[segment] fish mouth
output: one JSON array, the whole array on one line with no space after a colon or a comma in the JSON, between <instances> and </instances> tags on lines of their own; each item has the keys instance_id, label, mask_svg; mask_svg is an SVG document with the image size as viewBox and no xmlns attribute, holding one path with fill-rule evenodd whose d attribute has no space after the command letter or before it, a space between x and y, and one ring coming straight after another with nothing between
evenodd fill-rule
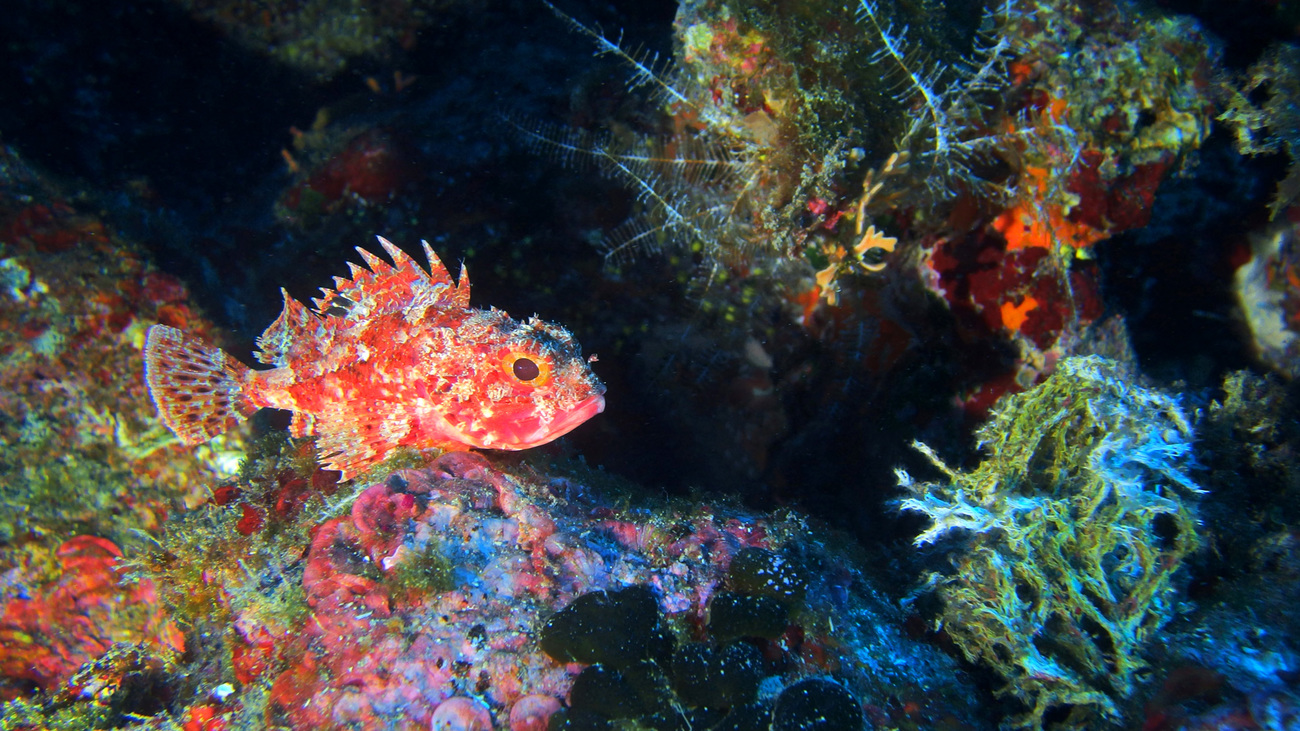
<instances>
[{"instance_id":1,"label":"fish mouth","mask_svg":"<svg viewBox=\"0 0 1300 731\"><path fill-rule=\"evenodd\" d=\"M562 436L597 414L602 413L605 407L605 400L603 394L596 394L580 402L578 406L550 425L550 429L554 430L549 439L553 439Z\"/></svg>"},{"instance_id":2,"label":"fish mouth","mask_svg":"<svg viewBox=\"0 0 1300 731\"><path fill-rule=\"evenodd\" d=\"M571 409L559 414L549 422L539 423L535 418L516 423L517 431L511 435L504 435L500 443L487 445L495 449L518 450L527 449L548 443L568 433L587 420L604 410L605 402L603 394L598 393L588 397Z\"/></svg>"},{"instance_id":3,"label":"fish mouth","mask_svg":"<svg viewBox=\"0 0 1300 731\"><path fill-rule=\"evenodd\" d=\"M605 400L603 394L595 394L584 400L571 410L564 413L547 424L541 426L535 431L524 439L527 447L537 446L554 440L566 434L598 413L604 412Z\"/></svg>"}]
</instances>

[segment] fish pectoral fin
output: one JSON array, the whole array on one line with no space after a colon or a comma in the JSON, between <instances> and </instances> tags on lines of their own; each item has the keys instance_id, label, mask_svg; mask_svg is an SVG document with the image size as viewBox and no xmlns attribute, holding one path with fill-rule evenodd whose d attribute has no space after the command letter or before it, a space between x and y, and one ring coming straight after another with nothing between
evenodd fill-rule
<instances>
[{"instance_id":1,"label":"fish pectoral fin","mask_svg":"<svg viewBox=\"0 0 1300 731\"><path fill-rule=\"evenodd\" d=\"M353 479L384 460L409 430L409 425L399 417L370 413L357 413L354 404L348 404L346 408L336 407L314 418L314 433L318 435L317 450L322 466L342 473L341 480Z\"/></svg>"},{"instance_id":2,"label":"fish pectoral fin","mask_svg":"<svg viewBox=\"0 0 1300 731\"><path fill-rule=\"evenodd\" d=\"M290 435L295 438L299 438L308 437L316 434L316 423L317 419L315 415L308 413L294 410L289 429Z\"/></svg>"}]
</instances>

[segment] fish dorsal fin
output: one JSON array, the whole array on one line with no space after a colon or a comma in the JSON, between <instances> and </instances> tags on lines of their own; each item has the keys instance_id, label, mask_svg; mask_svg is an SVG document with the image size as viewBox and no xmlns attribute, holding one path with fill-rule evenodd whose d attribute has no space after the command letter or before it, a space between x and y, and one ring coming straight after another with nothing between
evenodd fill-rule
<instances>
[{"instance_id":1,"label":"fish dorsal fin","mask_svg":"<svg viewBox=\"0 0 1300 731\"><path fill-rule=\"evenodd\" d=\"M463 308L468 308L469 304L470 290L470 282L467 269L463 263L462 264L457 285L453 297L453 302Z\"/></svg>"},{"instance_id":2,"label":"fish dorsal fin","mask_svg":"<svg viewBox=\"0 0 1300 731\"><path fill-rule=\"evenodd\" d=\"M468 279L463 273L459 285L453 283L444 265L426 242L422 242L429 265L428 272L396 246L381 236L377 239L392 261L392 265L361 247L356 248L368 268L349 263L351 279L335 278L335 290L323 289L322 296L313 300L316 311L322 315L349 318L366 318L407 310L415 302L426 308L433 305L466 307L468 303Z\"/></svg>"},{"instance_id":3,"label":"fish dorsal fin","mask_svg":"<svg viewBox=\"0 0 1300 731\"><path fill-rule=\"evenodd\" d=\"M280 316L258 337L256 342L259 349L254 355L260 363L281 367L286 365L290 358L291 349L311 341L318 334L321 323L321 317L290 296L286 290L281 288L284 304Z\"/></svg>"},{"instance_id":4,"label":"fish dorsal fin","mask_svg":"<svg viewBox=\"0 0 1300 731\"><path fill-rule=\"evenodd\" d=\"M467 269L462 261L462 263L458 279L454 289L451 294L451 304L460 308L469 308L470 282ZM433 251L427 241L422 240L421 243L435 280L451 284L452 280L448 271L439 258Z\"/></svg>"},{"instance_id":5,"label":"fish dorsal fin","mask_svg":"<svg viewBox=\"0 0 1300 731\"><path fill-rule=\"evenodd\" d=\"M452 280L448 271L439 258L434 252L426 240L421 240L422 245L433 281L444 283L451 284ZM382 243L385 240L380 237Z\"/></svg>"}]
</instances>

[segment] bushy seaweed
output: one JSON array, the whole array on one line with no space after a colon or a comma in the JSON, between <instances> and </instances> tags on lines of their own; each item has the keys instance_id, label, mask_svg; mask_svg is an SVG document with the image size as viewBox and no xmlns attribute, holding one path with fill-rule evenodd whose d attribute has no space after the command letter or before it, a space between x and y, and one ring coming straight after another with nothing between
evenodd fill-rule
<instances>
[{"instance_id":1,"label":"bushy seaweed","mask_svg":"<svg viewBox=\"0 0 1300 731\"><path fill-rule=\"evenodd\" d=\"M1269 47L1236 84L1224 85L1225 109L1219 117L1234 133L1238 152L1252 156L1285 153L1291 162L1286 176L1278 185L1270 211L1275 219L1300 197L1300 72L1300 49L1292 44L1276 44Z\"/></svg>"},{"instance_id":2,"label":"bushy seaweed","mask_svg":"<svg viewBox=\"0 0 1300 731\"><path fill-rule=\"evenodd\" d=\"M1049 379L1026 393L1005 398L978 436L987 458L973 471L954 471L922 444L916 445L946 477L943 481L919 483L900 470L900 482L911 495L900 503L904 510L924 513L932 523L915 541L926 545L954 535L964 540L954 557L955 572L930 576L928 584L943 602L942 625L970 661L988 664L1007 682L1003 692L1029 707L1014 723L1038 729L1049 711L1077 727L1117 713L1116 699L1129 695L1143 666L1142 647L1172 615L1175 595L1174 573L1198 544L1195 500L1202 490L1190 479L1192 428L1176 400L1131 383L1115 363L1099 357L1065 359Z\"/></svg>"}]
</instances>

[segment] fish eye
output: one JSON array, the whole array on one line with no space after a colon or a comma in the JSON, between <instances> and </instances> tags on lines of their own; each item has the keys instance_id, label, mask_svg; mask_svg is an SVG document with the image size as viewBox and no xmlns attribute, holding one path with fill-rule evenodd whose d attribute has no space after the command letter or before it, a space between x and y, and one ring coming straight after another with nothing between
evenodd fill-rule
<instances>
[{"instance_id":1,"label":"fish eye","mask_svg":"<svg viewBox=\"0 0 1300 731\"><path fill-rule=\"evenodd\" d=\"M536 378L540 373L540 369L535 362L530 359L521 357L515 360L512 366L512 371L516 378L522 381L530 381Z\"/></svg>"},{"instance_id":2,"label":"fish eye","mask_svg":"<svg viewBox=\"0 0 1300 731\"><path fill-rule=\"evenodd\" d=\"M544 384L549 378L551 366L543 359L528 353L515 352L508 355L504 362L506 369L518 382L529 385L538 386Z\"/></svg>"}]
</instances>

